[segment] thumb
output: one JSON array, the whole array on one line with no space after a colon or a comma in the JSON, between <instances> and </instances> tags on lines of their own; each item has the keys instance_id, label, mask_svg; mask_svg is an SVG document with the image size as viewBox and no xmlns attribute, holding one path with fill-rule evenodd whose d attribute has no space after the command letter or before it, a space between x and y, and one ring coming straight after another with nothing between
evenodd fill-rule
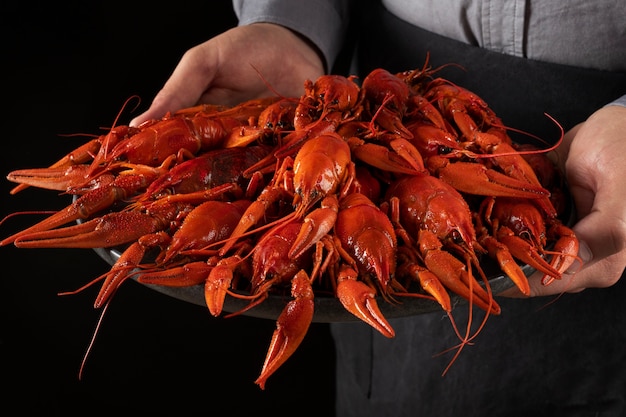
<instances>
[{"instance_id":1,"label":"thumb","mask_svg":"<svg viewBox=\"0 0 626 417\"><path fill-rule=\"evenodd\" d=\"M175 90L169 90L164 87L154 98L149 108L144 112L132 119L129 124L131 126L137 126L148 120L157 119L161 118L169 112L171 112L194 105L197 100L185 99L185 97L190 97L181 94Z\"/></svg>"},{"instance_id":2,"label":"thumb","mask_svg":"<svg viewBox=\"0 0 626 417\"><path fill-rule=\"evenodd\" d=\"M201 97L213 80L214 74L196 57L198 53L193 54L188 51L183 57L161 90L157 93L150 106L145 112L132 119L129 125L136 126L148 120L163 117L166 113L175 111L196 105Z\"/></svg>"}]
</instances>

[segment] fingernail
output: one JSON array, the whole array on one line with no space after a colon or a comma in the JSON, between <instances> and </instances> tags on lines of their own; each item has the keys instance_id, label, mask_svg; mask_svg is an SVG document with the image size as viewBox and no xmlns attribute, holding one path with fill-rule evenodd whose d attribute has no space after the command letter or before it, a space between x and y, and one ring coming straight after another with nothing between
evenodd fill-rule
<instances>
[{"instance_id":1,"label":"fingernail","mask_svg":"<svg viewBox=\"0 0 626 417\"><path fill-rule=\"evenodd\" d=\"M581 267L580 263L581 261L583 266L593 259L593 255L588 245L584 241L580 241L579 244L578 257L579 255L580 261L578 262L574 262L566 272L566 273L571 274L576 273Z\"/></svg>"}]
</instances>

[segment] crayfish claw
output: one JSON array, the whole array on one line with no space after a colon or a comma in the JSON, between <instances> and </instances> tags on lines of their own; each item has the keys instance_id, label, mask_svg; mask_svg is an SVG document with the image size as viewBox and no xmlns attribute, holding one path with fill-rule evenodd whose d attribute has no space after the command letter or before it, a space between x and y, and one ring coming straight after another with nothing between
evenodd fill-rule
<instances>
[{"instance_id":1,"label":"crayfish claw","mask_svg":"<svg viewBox=\"0 0 626 417\"><path fill-rule=\"evenodd\" d=\"M422 229L419 233L420 250L422 253L426 267L435 274L445 287L474 304L480 308L493 314L500 314L500 308L491 295L481 286L467 269L465 265L450 253L441 249L441 244L433 233Z\"/></svg>"},{"instance_id":2,"label":"crayfish claw","mask_svg":"<svg viewBox=\"0 0 626 417\"><path fill-rule=\"evenodd\" d=\"M216 266L211 269L206 280L204 288L204 295L207 306L211 314L216 317L220 315L222 311L226 295L233 279L235 268L240 264L241 259L237 254L219 261Z\"/></svg>"},{"instance_id":3,"label":"crayfish claw","mask_svg":"<svg viewBox=\"0 0 626 417\"><path fill-rule=\"evenodd\" d=\"M292 280L292 295L295 299L290 301L284 309L276 322L276 329L273 334L263 367L260 375L255 382L261 389L265 389L265 384L267 380L296 350L304 338L312 321L314 310L314 295L308 275L304 270L300 270Z\"/></svg>"},{"instance_id":4,"label":"crayfish claw","mask_svg":"<svg viewBox=\"0 0 626 417\"><path fill-rule=\"evenodd\" d=\"M302 255L305 251L314 245L328 233L331 231L336 221L339 205L336 195L332 194L323 199L319 208L315 209L305 217L299 233L294 243L289 251L289 256L292 260Z\"/></svg>"},{"instance_id":5,"label":"crayfish claw","mask_svg":"<svg viewBox=\"0 0 626 417\"><path fill-rule=\"evenodd\" d=\"M437 174L441 180L451 185L459 191L476 195L481 195L538 199L549 196L549 191L540 186L508 176L497 171L488 168L482 164L469 162L457 162L438 169Z\"/></svg>"},{"instance_id":6,"label":"crayfish claw","mask_svg":"<svg viewBox=\"0 0 626 417\"><path fill-rule=\"evenodd\" d=\"M566 226L556 221L549 229L549 234L559 236L553 249L554 255L549 265L559 273L559 278L578 258L579 242L574 232ZM554 279L552 275L547 274L543 277L542 282L544 285L548 285Z\"/></svg>"},{"instance_id":7,"label":"crayfish claw","mask_svg":"<svg viewBox=\"0 0 626 417\"><path fill-rule=\"evenodd\" d=\"M365 283L357 280L357 271L344 264L339 274L336 293L339 300L346 309L355 316L371 326L386 337L391 338L395 337L395 331L382 314L375 299L376 292Z\"/></svg>"},{"instance_id":8,"label":"crayfish claw","mask_svg":"<svg viewBox=\"0 0 626 417\"><path fill-rule=\"evenodd\" d=\"M530 285L526 276L520 267L515 261L509 247L490 236L486 236L481 239L481 243L485 246L490 256L496 259L501 269L513 282L524 295L529 296L530 294ZM528 245L529 252L530 254L530 246Z\"/></svg>"},{"instance_id":9,"label":"crayfish claw","mask_svg":"<svg viewBox=\"0 0 626 417\"><path fill-rule=\"evenodd\" d=\"M425 268L420 267L416 265L418 278L421 286L427 293L434 297L436 301L440 304L444 311L448 312L448 313L452 311L452 305L450 296L441 282L434 273Z\"/></svg>"}]
</instances>

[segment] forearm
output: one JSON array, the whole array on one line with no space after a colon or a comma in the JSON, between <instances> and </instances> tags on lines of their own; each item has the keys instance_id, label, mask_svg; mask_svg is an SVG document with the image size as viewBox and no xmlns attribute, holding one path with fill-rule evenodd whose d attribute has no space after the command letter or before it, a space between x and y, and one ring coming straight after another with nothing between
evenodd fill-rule
<instances>
[{"instance_id":1,"label":"forearm","mask_svg":"<svg viewBox=\"0 0 626 417\"><path fill-rule=\"evenodd\" d=\"M265 22L278 24L288 28L301 35L317 47L323 59L327 71L332 67L342 46L350 17L349 9L352 2L348 0L341 0L337 1L327 0L297 1L289 0L233 0L233 8L239 20L239 26L255 23Z\"/></svg>"}]
</instances>

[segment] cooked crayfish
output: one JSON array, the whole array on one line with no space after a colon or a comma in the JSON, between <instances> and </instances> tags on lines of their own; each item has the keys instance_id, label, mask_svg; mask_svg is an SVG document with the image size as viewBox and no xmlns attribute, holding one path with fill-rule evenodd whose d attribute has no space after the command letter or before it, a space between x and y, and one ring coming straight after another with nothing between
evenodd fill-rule
<instances>
[{"instance_id":1,"label":"cooked crayfish","mask_svg":"<svg viewBox=\"0 0 626 417\"><path fill-rule=\"evenodd\" d=\"M554 167L539 151L513 143L497 114L477 95L433 74L437 71L427 67L395 74L380 68L369 73L360 87L355 76L324 75L314 82L306 79L302 96L248 101L234 107L203 105L181 110L137 127L119 126L81 146L47 168L13 171L7 178L19 184L12 192L31 186L58 190L75 195L73 204L37 224L2 240L0 246L12 243L20 247L117 247L122 254L108 273L94 281L104 281L94 306L104 308L123 282L133 276L140 282L166 286L198 286L212 315L222 315L226 296L248 300L246 307L229 315L241 314L260 305L275 293L290 298L278 320L257 385L264 388L269 377L291 356L305 336L314 315L314 297L335 296L348 312L389 338L396 334L379 307L379 303L400 303L408 297L419 297L440 306L453 319L453 297L461 297L490 315L501 313L483 266L490 262L500 268L524 294L529 294L529 283L519 264L525 263L543 273L545 286L557 278L577 260L578 242L574 232L560 221L562 184ZM473 337L457 332L463 347Z\"/></svg>"}]
</instances>

